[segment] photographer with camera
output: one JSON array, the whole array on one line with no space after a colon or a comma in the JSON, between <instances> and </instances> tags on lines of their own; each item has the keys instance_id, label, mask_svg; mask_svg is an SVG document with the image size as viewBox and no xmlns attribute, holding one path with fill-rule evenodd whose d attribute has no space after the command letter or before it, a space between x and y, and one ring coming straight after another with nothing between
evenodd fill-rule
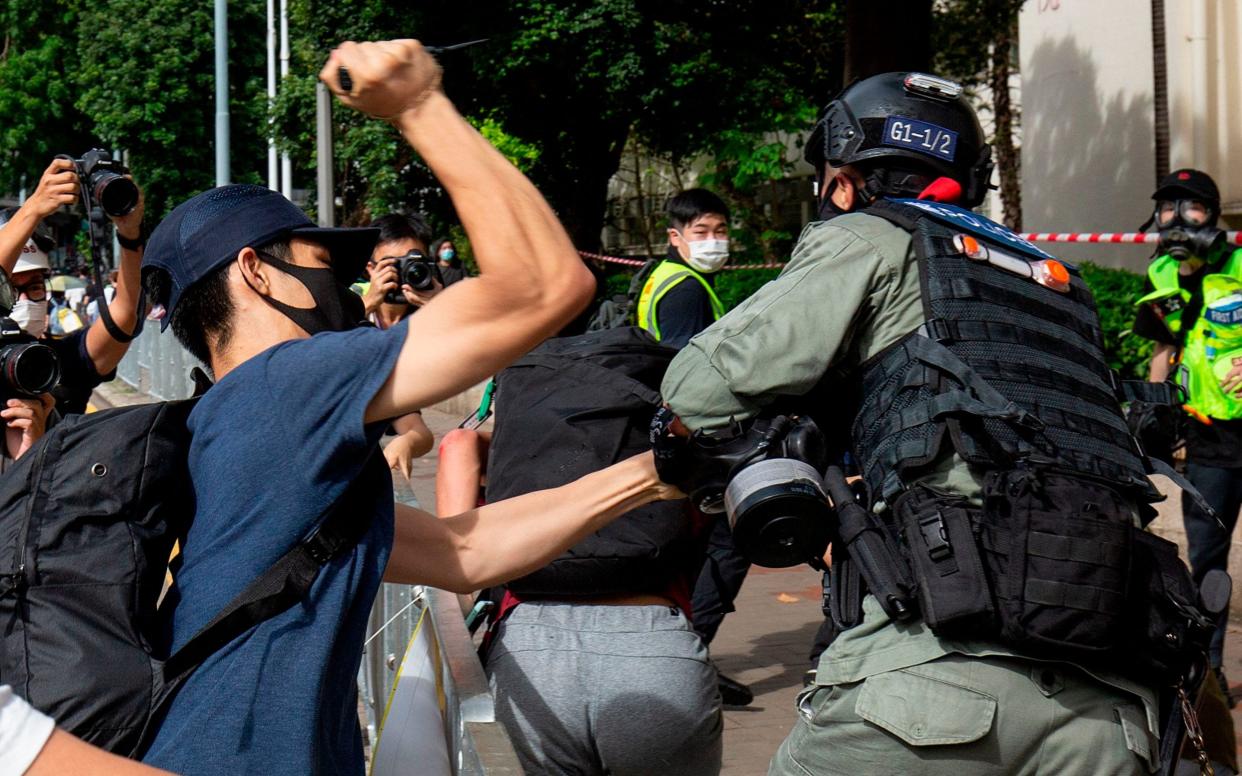
<instances>
[{"instance_id":1,"label":"photographer with camera","mask_svg":"<svg viewBox=\"0 0 1242 776\"><path fill-rule=\"evenodd\" d=\"M651 455L640 455L556 489L532 493L443 519L393 502L390 473L375 453L380 435L392 420L456 394L498 371L569 321L588 301L593 281L553 213L531 183L462 118L440 88L441 68L419 42L345 43L333 52L319 76L344 104L393 123L441 182L470 231L482 275L455 286L389 330L356 326L364 310L350 287L376 243L377 230L316 228L296 205L262 186L231 185L209 190L178 206L154 231L144 263L144 281L181 342L209 366L217 382L199 398L189 417L189 467L196 507L170 596L169 648L177 650L272 565L324 525L321 516L348 515L354 535L323 555L304 600L265 619L203 660L174 696L144 761L170 770L228 774L260 772L363 774L365 761L358 722L356 678L369 612L381 580L468 592L530 572L629 509L680 494L658 480Z\"/></svg>"},{"instance_id":2,"label":"photographer with camera","mask_svg":"<svg viewBox=\"0 0 1242 776\"><path fill-rule=\"evenodd\" d=\"M420 282L419 277L409 278L410 272L402 273L403 257L425 253L431 232L423 218L416 214L392 213L373 220L369 227L379 229L378 240L365 267L369 282L355 284L354 289L362 295L368 319L380 329L391 328L435 296L443 287L433 281L433 287L424 291L417 290L408 282L401 282L403 273L406 281ZM408 479L412 470L412 461L430 451L434 445L434 436L423 420L419 411L393 421L392 430L397 436L384 447L384 454L390 468L401 473Z\"/></svg>"},{"instance_id":3,"label":"photographer with camera","mask_svg":"<svg viewBox=\"0 0 1242 776\"><path fill-rule=\"evenodd\" d=\"M354 288L362 296L368 319L381 329L389 328L431 300L445 287L435 262L427 258L427 244L430 239L430 229L420 215L392 213L371 221L370 228L380 229L378 241L366 266L368 282L355 284Z\"/></svg>"},{"instance_id":4,"label":"photographer with camera","mask_svg":"<svg viewBox=\"0 0 1242 776\"><path fill-rule=\"evenodd\" d=\"M127 178L122 177L115 163L105 162L102 176L98 151L83 158L94 165L89 167L69 159L55 158L44 173L36 190L20 208L0 213L0 266L9 276L19 296L11 314L25 333L54 349L60 366L60 381L53 393L60 413L83 413L94 387L111 379L139 324L140 282L139 273L143 247L141 228L143 205L140 190ZM48 252L54 247L50 237L40 230L42 220L61 207L78 201L84 183L91 199L98 199L115 225L121 249L119 275L111 303L106 306L111 320L102 317L91 325L59 339L48 336L49 294L47 282L50 271ZM93 203L83 202L88 211Z\"/></svg>"}]
</instances>

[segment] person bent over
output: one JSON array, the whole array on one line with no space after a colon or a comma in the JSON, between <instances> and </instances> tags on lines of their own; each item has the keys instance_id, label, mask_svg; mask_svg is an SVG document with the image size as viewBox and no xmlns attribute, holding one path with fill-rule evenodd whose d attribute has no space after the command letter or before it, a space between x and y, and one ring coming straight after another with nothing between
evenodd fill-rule
<instances>
[{"instance_id":1,"label":"person bent over","mask_svg":"<svg viewBox=\"0 0 1242 776\"><path fill-rule=\"evenodd\" d=\"M702 561L695 517L684 502L646 505L582 541L548 565L491 593L499 605L483 651L499 718L505 725L526 772L636 776L654 773L709 776L720 772L722 720L716 671L688 616L690 587ZM551 339L495 377L497 411L487 470L489 499L500 499L555 485L618 458L648 448L648 423L659 405L657 384L673 352L632 327ZM469 450L470 438L455 440Z\"/></svg>"}]
</instances>

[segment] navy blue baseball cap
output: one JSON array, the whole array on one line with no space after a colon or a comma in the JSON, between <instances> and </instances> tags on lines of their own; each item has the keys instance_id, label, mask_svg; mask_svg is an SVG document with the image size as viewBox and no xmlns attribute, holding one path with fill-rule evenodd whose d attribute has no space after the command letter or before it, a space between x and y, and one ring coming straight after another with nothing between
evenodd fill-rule
<instances>
[{"instance_id":1,"label":"navy blue baseball cap","mask_svg":"<svg viewBox=\"0 0 1242 776\"><path fill-rule=\"evenodd\" d=\"M180 297L189 288L235 257L245 247L258 247L278 240L299 237L321 244L330 252L333 268L342 283L349 284L357 280L378 239L379 228L319 228L295 205L277 192L261 186L236 184L218 187L201 193L175 208L156 228L149 238L142 261L142 272L163 271L169 278L167 298L152 300L165 306L167 312L161 323L161 330L167 328Z\"/></svg>"}]
</instances>

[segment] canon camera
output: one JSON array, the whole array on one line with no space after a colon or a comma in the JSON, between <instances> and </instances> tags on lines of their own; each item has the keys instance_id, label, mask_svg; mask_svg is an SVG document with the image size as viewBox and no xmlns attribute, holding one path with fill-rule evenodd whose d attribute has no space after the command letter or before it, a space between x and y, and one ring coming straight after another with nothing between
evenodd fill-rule
<instances>
[{"instance_id":1,"label":"canon camera","mask_svg":"<svg viewBox=\"0 0 1242 776\"><path fill-rule=\"evenodd\" d=\"M398 288L389 291L385 296L385 302L392 304L407 304L406 300L400 289L401 286L408 285L415 291L427 291L432 289L437 281L443 284L436 262L418 250L411 250L410 252L398 258L397 265Z\"/></svg>"},{"instance_id":2,"label":"canon camera","mask_svg":"<svg viewBox=\"0 0 1242 776\"><path fill-rule=\"evenodd\" d=\"M657 468L663 479L682 488L701 511L711 513L725 512L738 549L755 564L767 567L785 567L805 563L820 564L833 530L833 513L826 496L822 473L827 464L827 447L822 433L810 418L784 415L743 424L736 422L722 432L696 432L685 439L668 433L674 417L665 409L653 421L652 438Z\"/></svg>"},{"instance_id":3,"label":"canon camera","mask_svg":"<svg viewBox=\"0 0 1242 776\"><path fill-rule=\"evenodd\" d=\"M114 160L108 151L101 149L91 149L79 159L68 157L72 162L85 190L92 201L100 206L106 214L112 217L121 217L133 211L139 200L139 191L136 184L127 177L130 171L126 166Z\"/></svg>"},{"instance_id":4,"label":"canon camera","mask_svg":"<svg viewBox=\"0 0 1242 776\"><path fill-rule=\"evenodd\" d=\"M25 332L6 314L0 320L0 399L17 398L34 398L50 391L59 382L60 370L58 358L53 350Z\"/></svg>"}]
</instances>

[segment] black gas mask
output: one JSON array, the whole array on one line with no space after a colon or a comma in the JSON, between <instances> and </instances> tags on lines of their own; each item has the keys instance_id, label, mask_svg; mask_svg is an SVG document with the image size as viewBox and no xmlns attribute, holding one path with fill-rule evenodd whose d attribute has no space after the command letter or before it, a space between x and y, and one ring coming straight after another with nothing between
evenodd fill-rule
<instances>
[{"instance_id":1,"label":"black gas mask","mask_svg":"<svg viewBox=\"0 0 1242 776\"><path fill-rule=\"evenodd\" d=\"M1226 236L1224 231L1216 227L1218 209L1202 200L1188 199L1158 201L1152 219L1159 232L1158 253L1168 255L1180 262L1194 257L1207 258L1216 253L1223 244Z\"/></svg>"},{"instance_id":2,"label":"black gas mask","mask_svg":"<svg viewBox=\"0 0 1242 776\"><path fill-rule=\"evenodd\" d=\"M810 418L783 416L734 424L718 432L696 432L688 438L673 436L669 430L674 417L670 410L661 410L652 422L652 438L657 470L665 481L678 485L701 511L708 513L726 512L736 547L755 564L767 567L786 567L804 563L820 564L833 529L833 512L827 501L822 474L829 458L823 434Z\"/></svg>"}]
</instances>

